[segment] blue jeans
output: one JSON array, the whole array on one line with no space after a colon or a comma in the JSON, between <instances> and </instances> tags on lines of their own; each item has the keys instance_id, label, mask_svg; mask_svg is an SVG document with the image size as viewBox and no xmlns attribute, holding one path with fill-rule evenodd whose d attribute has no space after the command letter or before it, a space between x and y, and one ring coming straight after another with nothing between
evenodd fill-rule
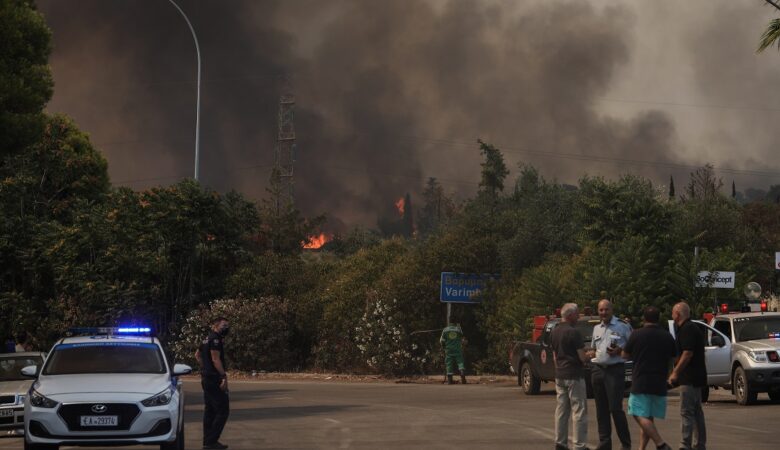
<instances>
[{"instance_id":1,"label":"blue jeans","mask_svg":"<svg viewBox=\"0 0 780 450\"><path fill-rule=\"evenodd\" d=\"M701 399L702 388L689 385L680 385L681 424L682 438L680 447L686 449L706 450L706 428ZM694 441L694 430L695 430L696 439Z\"/></svg>"}]
</instances>

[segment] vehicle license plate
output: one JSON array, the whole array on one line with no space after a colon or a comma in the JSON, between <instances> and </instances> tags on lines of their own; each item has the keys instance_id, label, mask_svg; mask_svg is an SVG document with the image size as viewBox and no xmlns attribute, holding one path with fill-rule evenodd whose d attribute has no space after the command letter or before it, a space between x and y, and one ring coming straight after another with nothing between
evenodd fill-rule
<instances>
[{"instance_id":1,"label":"vehicle license plate","mask_svg":"<svg viewBox=\"0 0 780 450\"><path fill-rule=\"evenodd\" d=\"M14 411L11 409L0 409L0 417L11 417L14 415Z\"/></svg>"},{"instance_id":2,"label":"vehicle license plate","mask_svg":"<svg viewBox=\"0 0 780 450\"><path fill-rule=\"evenodd\" d=\"M118 426L118 416L80 416L80 422L81 426L93 426L97 427L104 426Z\"/></svg>"}]
</instances>

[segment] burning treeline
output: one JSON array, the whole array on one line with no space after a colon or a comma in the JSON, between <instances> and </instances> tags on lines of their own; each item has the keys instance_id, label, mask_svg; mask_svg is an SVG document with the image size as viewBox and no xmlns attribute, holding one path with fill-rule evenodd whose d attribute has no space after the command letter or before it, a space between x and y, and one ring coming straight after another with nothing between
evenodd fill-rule
<instances>
[{"instance_id":1,"label":"burning treeline","mask_svg":"<svg viewBox=\"0 0 780 450\"><path fill-rule=\"evenodd\" d=\"M411 195L408 193L394 202L395 209L385 216L381 216L379 220L379 227L381 232L386 236L400 236L409 237L413 236L416 230L412 209L411 199ZM330 233L323 232L309 237L306 241L302 242L302 247L307 250L316 250L320 249L327 243L334 239L334 235Z\"/></svg>"}]
</instances>

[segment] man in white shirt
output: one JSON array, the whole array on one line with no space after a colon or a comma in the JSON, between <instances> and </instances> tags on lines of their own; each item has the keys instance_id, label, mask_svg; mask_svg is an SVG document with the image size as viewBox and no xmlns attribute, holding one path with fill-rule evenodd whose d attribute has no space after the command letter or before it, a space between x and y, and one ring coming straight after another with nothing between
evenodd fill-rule
<instances>
[{"instance_id":1,"label":"man in white shirt","mask_svg":"<svg viewBox=\"0 0 780 450\"><path fill-rule=\"evenodd\" d=\"M594 327L590 354L592 358L591 381L597 413L597 418L599 437L598 450L610 450L612 446L612 430L611 423L614 422L616 431L621 444L621 449L631 449L631 438L625 413L623 409L623 401L625 385L625 361L621 355L622 349L626 344L632 331L630 326L613 315L613 308L611 302L605 298L598 302L598 312L602 322Z\"/></svg>"}]
</instances>

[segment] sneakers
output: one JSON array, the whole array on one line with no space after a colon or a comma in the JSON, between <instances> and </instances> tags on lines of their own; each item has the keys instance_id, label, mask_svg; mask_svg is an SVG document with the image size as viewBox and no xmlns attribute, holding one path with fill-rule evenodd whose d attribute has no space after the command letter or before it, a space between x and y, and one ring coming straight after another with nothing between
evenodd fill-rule
<instances>
[{"instance_id":1,"label":"sneakers","mask_svg":"<svg viewBox=\"0 0 780 450\"><path fill-rule=\"evenodd\" d=\"M219 442L215 442L217 443L209 444L204 444L202 448L205 450L224 450L229 448L229 446L221 443Z\"/></svg>"}]
</instances>

